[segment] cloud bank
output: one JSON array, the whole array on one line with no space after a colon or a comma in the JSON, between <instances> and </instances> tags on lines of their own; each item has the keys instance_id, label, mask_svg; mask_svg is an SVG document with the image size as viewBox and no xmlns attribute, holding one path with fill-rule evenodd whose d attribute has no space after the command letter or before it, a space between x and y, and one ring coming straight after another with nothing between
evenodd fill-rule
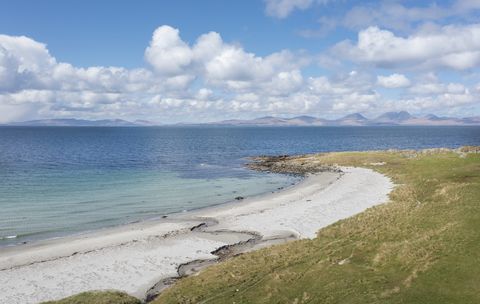
<instances>
[{"instance_id":1,"label":"cloud bank","mask_svg":"<svg viewBox=\"0 0 480 304\"><path fill-rule=\"evenodd\" d=\"M421 32L404 37L397 36L393 32L375 27L370 27L359 32L357 41L343 41L334 46L331 52L337 60L347 60L352 62L348 69L342 68L314 76L304 71L316 64L316 54L308 54L302 51L280 50L262 57L246 50L240 44L225 42L217 31L200 35L192 44L182 39L180 30L167 25L160 26L154 32L144 54L145 66L134 69L98 66L81 68L65 62L58 62L45 44L28 37L0 35L0 122L41 118L54 118L71 117L93 119L107 118L146 119L161 123L185 121L197 122L231 118L247 118L265 115L292 115L309 114L321 116L335 116L355 112L379 113L388 110L434 111L447 109L454 111L479 102L479 85L468 86L454 82L442 83L434 73L425 71L440 68L462 71L478 67L480 60L480 25L473 24L466 26L446 26L430 32ZM393 72L385 76L355 67L363 65L386 68ZM396 68L421 70L414 81L400 72L394 72ZM388 90L401 90L395 95L388 94ZM291 10L291 6L285 6L284 12Z\"/></svg>"},{"instance_id":2,"label":"cloud bank","mask_svg":"<svg viewBox=\"0 0 480 304\"><path fill-rule=\"evenodd\" d=\"M463 70L478 67L480 63L480 24L473 24L464 26L446 26L429 31L419 32L406 37L396 36L393 32L373 26L359 32L357 42L344 41L336 45L334 49L346 58L359 63L366 63L385 68L420 66L418 68L431 69L442 67Z\"/></svg>"}]
</instances>

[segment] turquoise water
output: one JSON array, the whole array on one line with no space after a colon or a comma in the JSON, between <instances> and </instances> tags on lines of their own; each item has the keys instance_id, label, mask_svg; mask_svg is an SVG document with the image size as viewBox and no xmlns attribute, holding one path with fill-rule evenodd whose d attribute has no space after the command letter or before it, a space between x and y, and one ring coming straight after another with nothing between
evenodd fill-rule
<instances>
[{"instance_id":1,"label":"turquoise water","mask_svg":"<svg viewBox=\"0 0 480 304\"><path fill-rule=\"evenodd\" d=\"M10 245L33 240L49 238L102 228L199 208L231 201L240 196L246 197L272 191L292 183L297 179L288 176L269 174L256 174L246 178L225 177L213 178L182 178L177 173L134 169L136 170L114 170L108 171L80 170L66 174L62 172L52 172L44 180L37 177L23 182L21 186L10 185L8 190L3 184L0 188L3 194L0 200L2 208L2 217L0 231L2 245Z\"/></svg>"},{"instance_id":2,"label":"turquoise water","mask_svg":"<svg viewBox=\"0 0 480 304\"><path fill-rule=\"evenodd\" d=\"M480 145L480 127L350 127L262 128L176 127L142 128L0 127L0 247L103 228L232 201L237 196L245 197L272 191L296 181L295 177L254 172L244 168L247 157L261 155L296 154L327 151L363 150L398 148L411 149L439 147L457 147L463 145Z\"/></svg>"}]
</instances>

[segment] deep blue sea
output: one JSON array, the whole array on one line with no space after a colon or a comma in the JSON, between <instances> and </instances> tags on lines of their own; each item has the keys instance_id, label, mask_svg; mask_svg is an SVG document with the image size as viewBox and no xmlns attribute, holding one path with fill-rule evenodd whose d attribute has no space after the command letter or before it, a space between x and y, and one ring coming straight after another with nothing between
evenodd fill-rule
<instances>
[{"instance_id":1,"label":"deep blue sea","mask_svg":"<svg viewBox=\"0 0 480 304\"><path fill-rule=\"evenodd\" d=\"M275 190L295 182L295 177L253 172L242 167L249 156L305 153L329 151L366 150L397 148L402 149L413 149L437 147L456 147L464 145L480 145L480 127L144 127L123 128L119 127L0 127L0 246L10 245L82 232L161 216L170 213L186 211L233 200L237 196L250 196Z\"/></svg>"}]
</instances>

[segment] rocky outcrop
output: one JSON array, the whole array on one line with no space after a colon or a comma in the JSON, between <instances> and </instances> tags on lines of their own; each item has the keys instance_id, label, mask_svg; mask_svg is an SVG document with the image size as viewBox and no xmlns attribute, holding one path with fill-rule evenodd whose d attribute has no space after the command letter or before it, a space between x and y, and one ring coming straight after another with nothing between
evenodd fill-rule
<instances>
[{"instance_id":1,"label":"rocky outcrop","mask_svg":"<svg viewBox=\"0 0 480 304\"><path fill-rule=\"evenodd\" d=\"M283 155L279 156L263 156L251 158L252 161L245 166L253 170L265 172L280 173L298 175L303 176L310 173L329 172L341 172L341 170L335 166L323 164L313 161L304 161L301 156L296 156Z\"/></svg>"}]
</instances>

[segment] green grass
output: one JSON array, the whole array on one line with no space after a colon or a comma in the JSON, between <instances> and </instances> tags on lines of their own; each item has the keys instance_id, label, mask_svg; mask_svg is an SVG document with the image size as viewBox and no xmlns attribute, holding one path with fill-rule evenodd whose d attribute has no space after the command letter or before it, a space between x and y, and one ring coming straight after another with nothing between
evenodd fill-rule
<instances>
[{"instance_id":1,"label":"green grass","mask_svg":"<svg viewBox=\"0 0 480 304\"><path fill-rule=\"evenodd\" d=\"M480 303L480 154L468 154L461 157L455 153L417 153L412 152L356 152L334 153L300 157L291 162L299 164L315 161L319 164L334 164L370 167L392 178L397 185L390 197L390 202L370 209L356 216L336 223L319 231L318 237L312 240L302 240L275 246L239 256L209 268L197 275L180 280L177 284L160 295L153 303L384 303ZM383 166L370 165L379 162L386 162Z\"/></svg>"},{"instance_id":2,"label":"green grass","mask_svg":"<svg viewBox=\"0 0 480 304\"><path fill-rule=\"evenodd\" d=\"M45 302L42 304L141 304L141 301L124 293L116 291L93 291L91 292L86 292L63 299L58 301L53 301Z\"/></svg>"}]
</instances>

